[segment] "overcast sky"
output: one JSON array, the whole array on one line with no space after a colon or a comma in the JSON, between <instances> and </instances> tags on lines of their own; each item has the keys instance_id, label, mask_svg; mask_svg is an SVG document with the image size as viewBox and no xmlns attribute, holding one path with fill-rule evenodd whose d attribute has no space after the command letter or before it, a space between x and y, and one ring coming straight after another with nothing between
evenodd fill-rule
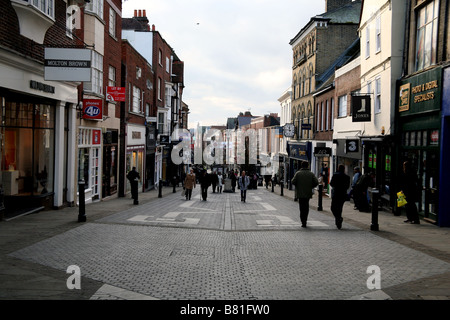
<instances>
[{"instance_id":1,"label":"overcast sky","mask_svg":"<svg viewBox=\"0 0 450 320\"><path fill-rule=\"evenodd\" d=\"M289 42L309 21L311 17L323 13L325 9L325 0L226 0L128 0L123 2L123 17L128 18L134 16L134 10L145 10L150 25L154 24L156 29L175 51L180 60L185 62L184 78L185 86L182 100L190 107L189 128L194 128L198 125L226 125L227 118L236 116L241 112L249 111L254 115L259 116L270 113L280 113L280 105L278 99L291 84L292 60L292 51Z\"/></svg>"}]
</instances>

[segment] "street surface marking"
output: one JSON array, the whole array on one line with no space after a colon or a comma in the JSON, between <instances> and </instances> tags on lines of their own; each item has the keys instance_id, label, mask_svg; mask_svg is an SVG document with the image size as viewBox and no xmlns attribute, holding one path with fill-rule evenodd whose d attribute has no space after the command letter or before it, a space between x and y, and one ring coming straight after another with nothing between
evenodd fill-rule
<instances>
[{"instance_id":1,"label":"street surface marking","mask_svg":"<svg viewBox=\"0 0 450 320\"><path fill-rule=\"evenodd\" d=\"M159 300L159 299L146 295L120 288L106 284L99 288L93 296L91 296L90 300L109 300L113 298L127 300Z\"/></svg>"}]
</instances>

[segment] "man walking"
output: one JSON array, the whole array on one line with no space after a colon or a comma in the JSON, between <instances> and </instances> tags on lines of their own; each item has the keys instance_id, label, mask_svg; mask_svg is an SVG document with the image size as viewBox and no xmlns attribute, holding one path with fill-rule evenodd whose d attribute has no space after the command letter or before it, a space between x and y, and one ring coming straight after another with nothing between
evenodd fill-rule
<instances>
[{"instance_id":1,"label":"man walking","mask_svg":"<svg viewBox=\"0 0 450 320\"><path fill-rule=\"evenodd\" d=\"M209 174L208 174L206 170L204 170L200 179L201 191L201 198L205 201L207 201L207 192L208 188L211 184L211 178Z\"/></svg>"},{"instance_id":2,"label":"man walking","mask_svg":"<svg viewBox=\"0 0 450 320\"><path fill-rule=\"evenodd\" d=\"M197 187L196 186L196 177L192 168L191 168L189 173L186 176L184 183L185 192L186 200L190 200L191 198L193 188Z\"/></svg>"},{"instance_id":3,"label":"man walking","mask_svg":"<svg viewBox=\"0 0 450 320\"><path fill-rule=\"evenodd\" d=\"M131 188L132 199L134 200L134 204L136 205L139 204L138 197L138 183L140 179L140 174L136 171L136 167L133 167L131 171L129 171L127 175L127 179L129 180Z\"/></svg>"},{"instance_id":4,"label":"man walking","mask_svg":"<svg viewBox=\"0 0 450 320\"><path fill-rule=\"evenodd\" d=\"M350 178L345 172L345 165L338 165L338 171L333 176L330 182L330 186L332 187L332 195L331 210L335 218L335 222L338 229L341 229L343 220L342 216L342 212L343 206L347 198L347 191L350 186Z\"/></svg>"},{"instance_id":5,"label":"man walking","mask_svg":"<svg viewBox=\"0 0 450 320\"><path fill-rule=\"evenodd\" d=\"M241 201L245 202L246 200L246 192L250 182L249 176L246 176L246 175L245 171L242 171L242 175L239 177L239 181L238 181L241 192Z\"/></svg>"},{"instance_id":6,"label":"man walking","mask_svg":"<svg viewBox=\"0 0 450 320\"><path fill-rule=\"evenodd\" d=\"M291 182L295 187L295 191L296 199L299 199L300 217L301 223L303 228L306 228L307 220L309 212L309 201L312 197L313 193L313 189L318 185L318 180L316 176L309 170L308 166L308 162L304 161L301 166L301 169L296 172Z\"/></svg>"}]
</instances>

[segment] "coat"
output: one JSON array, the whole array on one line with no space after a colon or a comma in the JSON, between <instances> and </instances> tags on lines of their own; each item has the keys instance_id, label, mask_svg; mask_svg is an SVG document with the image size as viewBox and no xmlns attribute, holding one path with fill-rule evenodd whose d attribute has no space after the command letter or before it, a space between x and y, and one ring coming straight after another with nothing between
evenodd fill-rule
<instances>
[{"instance_id":1,"label":"coat","mask_svg":"<svg viewBox=\"0 0 450 320\"><path fill-rule=\"evenodd\" d=\"M189 174L191 173L187 174L185 180L184 185L186 189L192 189L196 187L196 178L195 174Z\"/></svg>"},{"instance_id":2,"label":"coat","mask_svg":"<svg viewBox=\"0 0 450 320\"><path fill-rule=\"evenodd\" d=\"M333 188L332 193L332 198L343 199L347 200L347 191L350 186L350 177L344 173L340 172L336 172L333 176L330 182L330 186Z\"/></svg>"},{"instance_id":3,"label":"coat","mask_svg":"<svg viewBox=\"0 0 450 320\"><path fill-rule=\"evenodd\" d=\"M313 193L312 189L316 187L319 183L317 177L308 169L302 168L296 172L291 182L295 187L296 199L307 198L312 198Z\"/></svg>"},{"instance_id":4,"label":"coat","mask_svg":"<svg viewBox=\"0 0 450 320\"><path fill-rule=\"evenodd\" d=\"M242 176L240 176L238 181L240 190L247 190L249 183L250 185L250 180L249 176L245 176L244 180L243 182Z\"/></svg>"}]
</instances>

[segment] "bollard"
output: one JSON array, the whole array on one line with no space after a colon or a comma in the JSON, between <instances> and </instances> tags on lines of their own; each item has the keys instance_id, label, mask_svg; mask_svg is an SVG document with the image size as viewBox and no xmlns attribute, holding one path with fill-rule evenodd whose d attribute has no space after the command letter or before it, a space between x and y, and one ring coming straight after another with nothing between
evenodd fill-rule
<instances>
[{"instance_id":1,"label":"bollard","mask_svg":"<svg viewBox=\"0 0 450 320\"><path fill-rule=\"evenodd\" d=\"M79 195L79 209L78 222L86 222L85 207L85 181L79 181L78 185Z\"/></svg>"},{"instance_id":2,"label":"bollard","mask_svg":"<svg viewBox=\"0 0 450 320\"><path fill-rule=\"evenodd\" d=\"M281 192L280 195L283 196L284 196L283 190L284 188L284 183L282 180L280 183Z\"/></svg>"},{"instance_id":3,"label":"bollard","mask_svg":"<svg viewBox=\"0 0 450 320\"><path fill-rule=\"evenodd\" d=\"M323 191L323 186L324 185L320 184L318 186L318 209L316 210L321 211L323 211L322 203Z\"/></svg>"},{"instance_id":4,"label":"bollard","mask_svg":"<svg viewBox=\"0 0 450 320\"><path fill-rule=\"evenodd\" d=\"M158 198L162 198L162 181L160 178L159 182L159 186L157 187L159 187L159 191Z\"/></svg>"},{"instance_id":5,"label":"bollard","mask_svg":"<svg viewBox=\"0 0 450 320\"><path fill-rule=\"evenodd\" d=\"M174 175L173 180L173 193L176 193L176 178Z\"/></svg>"},{"instance_id":6,"label":"bollard","mask_svg":"<svg viewBox=\"0 0 450 320\"><path fill-rule=\"evenodd\" d=\"M373 231L379 231L378 218L378 204L379 194L379 190L374 188L373 190L372 188L372 222L370 228Z\"/></svg>"}]
</instances>

